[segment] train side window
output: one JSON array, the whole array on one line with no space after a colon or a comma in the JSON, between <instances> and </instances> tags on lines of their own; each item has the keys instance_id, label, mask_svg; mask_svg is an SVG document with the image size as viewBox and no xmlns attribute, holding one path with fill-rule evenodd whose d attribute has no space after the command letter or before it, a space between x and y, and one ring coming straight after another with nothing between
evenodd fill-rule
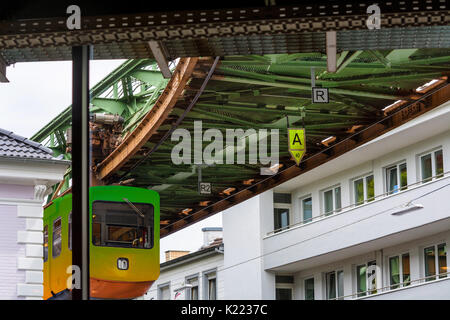
<instances>
[{"instance_id":1,"label":"train side window","mask_svg":"<svg viewBox=\"0 0 450 320\"><path fill-rule=\"evenodd\" d=\"M45 263L48 259L48 225L45 225L44 228L44 240L43 253L44 261Z\"/></svg>"},{"instance_id":2,"label":"train side window","mask_svg":"<svg viewBox=\"0 0 450 320\"><path fill-rule=\"evenodd\" d=\"M69 213L68 222L68 246L69 250L72 250L72 212Z\"/></svg>"},{"instance_id":3,"label":"train side window","mask_svg":"<svg viewBox=\"0 0 450 320\"><path fill-rule=\"evenodd\" d=\"M61 243L61 217L58 217L53 223L53 231L52 236L53 234L52 251L52 257L54 258L58 257L61 253L61 248L62 250Z\"/></svg>"}]
</instances>

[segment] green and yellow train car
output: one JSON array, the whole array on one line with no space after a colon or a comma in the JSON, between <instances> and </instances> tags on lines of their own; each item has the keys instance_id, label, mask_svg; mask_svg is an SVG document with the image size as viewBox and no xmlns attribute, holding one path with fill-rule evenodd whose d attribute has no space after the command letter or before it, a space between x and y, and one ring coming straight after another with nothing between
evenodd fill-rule
<instances>
[{"instance_id":1,"label":"green and yellow train car","mask_svg":"<svg viewBox=\"0 0 450 320\"><path fill-rule=\"evenodd\" d=\"M99 186L90 188L90 297L101 299L129 299L142 296L159 276L159 227L160 219L159 196L157 192L146 189L122 186ZM70 292L71 274L66 272L72 264L72 243L71 239L72 195L69 193L52 201L44 210L44 299L52 298L63 292Z\"/></svg>"}]
</instances>

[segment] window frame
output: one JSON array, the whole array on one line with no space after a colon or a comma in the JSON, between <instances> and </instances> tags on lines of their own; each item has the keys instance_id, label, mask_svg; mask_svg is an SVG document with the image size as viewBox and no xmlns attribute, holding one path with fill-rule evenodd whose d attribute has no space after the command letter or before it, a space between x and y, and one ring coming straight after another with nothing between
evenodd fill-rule
<instances>
[{"instance_id":1,"label":"window frame","mask_svg":"<svg viewBox=\"0 0 450 320\"><path fill-rule=\"evenodd\" d=\"M365 174L352 179L351 180L351 191L352 189L351 195L353 199L352 199L351 203L355 206L359 206L364 204L375 200L375 183L374 174L375 173L372 172ZM363 201L359 203L357 202L356 198L357 192L356 194L355 182L359 180L363 180ZM368 189L367 178L371 176L374 183L374 186L373 190L374 194L372 198L368 198Z\"/></svg>"},{"instance_id":2,"label":"window frame","mask_svg":"<svg viewBox=\"0 0 450 320\"><path fill-rule=\"evenodd\" d=\"M273 213L274 221L274 231L279 232L288 229L291 223L291 219L292 205L285 203L274 203ZM287 225L284 227L276 228L275 222L276 216L276 212L275 214L276 209L283 209L288 210L287 219Z\"/></svg>"},{"instance_id":3,"label":"window frame","mask_svg":"<svg viewBox=\"0 0 450 320\"><path fill-rule=\"evenodd\" d=\"M342 189L340 183L335 185L327 188L321 191L322 207L322 214L326 216L327 216L340 212L342 209ZM333 210L328 212L325 211L326 204L325 203L325 193L331 191L332 197L332 202ZM340 197L339 202L340 202L340 206L341 207L337 208L336 199L337 201L336 194L336 190L339 189L339 193Z\"/></svg>"},{"instance_id":4,"label":"window frame","mask_svg":"<svg viewBox=\"0 0 450 320\"><path fill-rule=\"evenodd\" d=\"M49 230L48 232L49 226L50 225L46 224L43 229L43 261L44 263L48 261L49 251Z\"/></svg>"},{"instance_id":5,"label":"window frame","mask_svg":"<svg viewBox=\"0 0 450 320\"><path fill-rule=\"evenodd\" d=\"M218 281L217 280L217 269L213 268L215 269L208 270L203 272L203 296L204 300L217 300L218 289L217 286ZM210 299L209 285L211 279L215 281L215 299Z\"/></svg>"},{"instance_id":6,"label":"window frame","mask_svg":"<svg viewBox=\"0 0 450 320\"><path fill-rule=\"evenodd\" d=\"M417 155L418 169L418 175L420 178L419 182L424 183L426 183L434 180L443 177L445 171L444 168L444 162L442 165L442 173L438 175L436 171L436 153L440 151L441 151L443 159L444 155L442 146L440 146L425 152L424 152ZM428 178L423 178L422 162L422 158L430 154L431 160L431 176Z\"/></svg>"},{"instance_id":7,"label":"window frame","mask_svg":"<svg viewBox=\"0 0 450 320\"><path fill-rule=\"evenodd\" d=\"M341 269L337 269L329 271L324 273L325 281L325 300L342 300L344 295L344 278L341 279L343 279L342 286L342 295L339 294L339 276L337 276L341 273L343 274L343 278L345 276L343 268L339 268ZM335 277L334 283L336 292L335 293L335 298L329 298L329 286L328 275L333 273Z\"/></svg>"},{"instance_id":8,"label":"window frame","mask_svg":"<svg viewBox=\"0 0 450 320\"><path fill-rule=\"evenodd\" d=\"M301 223L304 224L312 222L314 218L313 211L313 199L312 194L310 194L299 198L300 204ZM308 199L311 199L311 219L310 217L307 221L305 218L304 205L304 201Z\"/></svg>"},{"instance_id":9,"label":"window frame","mask_svg":"<svg viewBox=\"0 0 450 320\"><path fill-rule=\"evenodd\" d=\"M377 281L378 281L376 272L377 268L375 270L375 289L370 290L369 287L369 279L367 271L368 268L370 263L375 262L375 266L377 266L377 262L376 259L359 264L356 264L355 269L356 283L356 287L355 294L358 298L361 297L369 296L378 292L377 285ZM358 268L363 266L367 267L366 268L365 273L365 284L366 290L363 292L359 292L358 289L358 281L359 279Z\"/></svg>"},{"instance_id":10,"label":"window frame","mask_svg":"<svg viewBox=\"0 0 450 320\"><path fill-rule=\"evenodd\" d=\"M409 255L409 265L411 271L411 255L409 251L405 251L398 254L391 255L387 257L387 277L389 288L389 290L392 290L409 286L411 285L411 273L410 276L410 280L405 285L405 280L403 277L403 259L402 261L403 256L408 255ZM395 285L396 284L391 284L391 268L390 259L396 257L399 259L399 283Z\"/></svg>"},{"instance_id":11,"label":"window frame","mask_svg":"<svg viewBox=\"0 0 450 320\"><path fill-rule=\"evenodd\" d=\"M56 218L55 218L52 223L52 258L55 259L61 256L62 248L62 217L60 216ZM59 234L60 241L59 246L59 251L56 256L55 253L55 242L56 238L55 235L57 231L61 232ZM60 224L58 228L55 228L55 225L59 220Z\"/></svg>"},{"instance_id":12,"label":"window frame","mask_svg":"<svg viewBox=\"0 0 450 320\"><path fill-rule=\"evenodd\" d=\"M406 185L405 186L401 186L401 173L400 166L405 165L406 169L406 173L408 177L408 168L406 160L403 160L398 162L388 166L387 165L384 169L385 185L385 193L390 195L393 194L407 190L408 186L408 181L406 181ZM399 187L395 190L389 190L390 181L390 177L389 170L394 169L394 167L397 171L396 175L398 186Z\"/></svg>"},{"instance_id":13,"label":"window frame","mask_svg":"<svg viewBox=\"0 0 450 320\"><path fill-rule=\"evenodd\" d=\"M307 301L306 296L307 296L306 291L307 290L306 283L307 281L312 279L313 283L313 299L307 299L310 300L315 300L315 280L314 276L312 276L303 279L303 298L306 302Z\"/></svg>"},{"instance_id":14,"label":"window frame","mask_svg":"<svg viewBox=\"0 0 450 320\"><path fill-rule=\"evenodd\" d=\"M283 283L277 283L275 287L275 300L277 300L276 297L276 293L277 289L288 290L290 290L291 296L291 300L294 300L294 289L293 284ZM279 301L281 301L280 299Z\"/></svg>"},{"instance_id":15,"label":"window frame","mask_svg":"<svg viewBox=\"0 0 450 320\"><path fill-rule=\"evenodd\" d=\"M440 279L449 277L448 276L447 274L441 275L440 276L439 270L440 266L439 265L439 260L438 247L442 245L444 245L445 249L446 249L445 254L446 252L446 267L448 267L447 262L448 257L447 256L448 252L447 251L447 242L445 241L440 241L440 242L424 246L423 247L422 251L423 257L423 270L424 278L429 277L428 279L425 279L426 282ZM425 250L431 248L435 249L435 274L433 275L427 276L426 273L426 259Z\"/></svg>"},{"instance_id":16,"label":"window frame","mask_svg":"<svg viewBox=\"0 0 450 320\"><path fill-rule=\"evenodd\" d=\"M157 291L157 300L166 300L162 298L163 289L168 288L169 296L168 294L169 299L167 300L171 300L171 289L170 282L166 282L159 285L158 284Z\"/></svg>"},{"instance_id":17,"label":"window frame","mask_svg":"<svg viewBox=\"0 0 450 320\"><path fill-rule=\"evenodd\" d=\"M197 274L191 275L186 277L185 280L186 286L188 283L189 285L191 281L196 280L197 282L197 286L196 284L197 290L197 299L192 299L192 288L194 287L188 287L188 289L186 293L186 300L199 300L200 296L200 278L198 272Z\"/></svg>"}]
</instances>

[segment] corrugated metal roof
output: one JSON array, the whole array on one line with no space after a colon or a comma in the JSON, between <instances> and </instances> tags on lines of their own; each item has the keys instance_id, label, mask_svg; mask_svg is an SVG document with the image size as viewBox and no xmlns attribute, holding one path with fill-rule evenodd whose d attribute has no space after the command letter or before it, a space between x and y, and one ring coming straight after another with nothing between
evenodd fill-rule
<instances>
[{"instance_id":1,"label":"corrugated metal roof","mask_svg":"<svg viewBox=\"0 0 450 320\"><path fill-rule=\"evenodd\" d=\"M5 130L0 128L0 156L3 157L19 158L38 159L42 159L55 160L52 150L38 143L16 134L10 131Z\"/></svg>"}]
</instances>

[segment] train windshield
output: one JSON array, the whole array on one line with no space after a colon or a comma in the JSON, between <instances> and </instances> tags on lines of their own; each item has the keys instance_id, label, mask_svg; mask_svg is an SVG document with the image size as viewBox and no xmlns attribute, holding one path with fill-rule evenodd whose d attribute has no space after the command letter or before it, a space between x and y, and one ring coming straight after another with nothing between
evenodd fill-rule
<instances>
[{"instance_id":1,"label":"train windshield","mask_svg":"<svg viewBox=\"0 0 450 320\"><path fill-rule=\"evenodd\" d=\"M94 245L99 246L115 247L136 248L153 248L153 239L154 209L152 204L146 203L134 203L125 198L123 202L94 201L92 208L92 240Z\"/></svg>"}]
</instances>

